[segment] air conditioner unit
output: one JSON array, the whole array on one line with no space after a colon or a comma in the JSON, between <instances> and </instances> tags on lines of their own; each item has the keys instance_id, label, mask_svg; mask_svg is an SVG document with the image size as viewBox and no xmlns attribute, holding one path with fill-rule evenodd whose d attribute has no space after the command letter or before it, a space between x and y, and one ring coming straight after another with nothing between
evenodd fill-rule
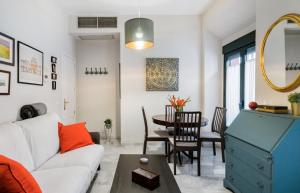
<instances>
[{"instance_id":1,"label":"air conditioner unit","mask_svg":"<svg viewBox=\"0 0 300 193\"><path fill-rule=\"evenodd\" d=\"M117 28L117 17L79 17L77 18L78 24L78 28Z\"/></svg>"}]
</instances>

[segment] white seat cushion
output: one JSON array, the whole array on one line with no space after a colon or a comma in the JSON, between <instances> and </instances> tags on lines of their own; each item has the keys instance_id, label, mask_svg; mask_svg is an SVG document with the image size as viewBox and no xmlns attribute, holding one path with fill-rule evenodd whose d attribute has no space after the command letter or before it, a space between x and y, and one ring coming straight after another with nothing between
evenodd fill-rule
<instances>
[{"instance_id":1,"label":"white seat cushion","mask_svg":"<svg viewBox=\"0 0 300 193\"><path fill-rule=\"evenodd\" d=\"M17 125L21 126L24 132L31 150L32 155L34 163L36 168L40 167L46 161L57 153L59 149L58 124L60 120L57 114L48 114L40 116L34 118L16 122Z\"/></svg>"},{"instance_id":2,"label":"white seat cushion","mask_svg":"<svg viewBox=\"0 0 300 193\"><path fill-rule=\"evenodd\" d=\"M64 168L60 168L45 170L39 170L32 172L32 174L41 188L43 193L85 193L87 190L89 186L90 181L88 168L82 167L68 167Z\"/></svg>"},{"instance_id":3,"label":"white seat cushion","mask_svg":"<svg viewBox=\"0 0 300 193\"><path fill-rule=\"evenodd\" d=\"M0 154L1 154L19 162L20 163L28 170L31 171L34 169L34 165L32 156L30 151L29 146L22 130L19 126L12 123L2 123L4 124L0 124Z\"/></svg>"},{"instance_id":4,"label":"white seat cushion","mask_svg":"<svg viewBox=\"0 0 300 193\"><path fill-rule=\"evenodd\" d=\"M90 171L91 173L90 175L92 179L100 163L101 159L103 155L104 149L102 145L98 145L94 144L95 145L91 145L76 149L62 154L60 153L57 154L40 167L39 170L43 170L47 169L58 168L66 167L79 166L87 167Z\"/></svg>"},{"instance_id":5,"label":"white seat cushion","mask_svg":"<svg viewBox=\"0 0 300 193\"><path fill-rule=\"evenodd\" d=\"M200 136L202 138L221 138L220 134L213 132L205 131L201 131Z\"/></svg>"}]
</instances>

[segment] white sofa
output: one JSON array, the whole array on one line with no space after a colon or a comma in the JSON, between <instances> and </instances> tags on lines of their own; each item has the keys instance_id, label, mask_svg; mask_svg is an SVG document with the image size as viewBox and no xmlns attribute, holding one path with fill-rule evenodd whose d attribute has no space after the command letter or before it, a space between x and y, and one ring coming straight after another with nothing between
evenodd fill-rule
<instances>
[{"instance_id":1,"label":"white sofa","mask_svg":"<svg viewBox=\"0 0 300 193\"><path fill-rule=\"evenodd\" d=\"M4 123L0 124L0 154L2 154L21 163L26 169L30 171L40 186L43 193L85 193L88 189L96 173L105 149L100 145L91 145L67 152L63 154L59 154L59 147L58 126L57 124L60 120L57 114L48 114L31 119L10 123Z\"/></svg>"}]
</instances>

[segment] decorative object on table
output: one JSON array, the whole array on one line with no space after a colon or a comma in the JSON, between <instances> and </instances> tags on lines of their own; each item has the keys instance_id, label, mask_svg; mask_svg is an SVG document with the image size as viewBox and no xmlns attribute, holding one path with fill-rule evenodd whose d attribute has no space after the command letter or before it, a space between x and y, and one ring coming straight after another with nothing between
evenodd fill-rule
<instances>
[{"instance_id":1,"label":"decorative object on table","mask_svg":"<svg viewBox=\"0 0 300 193\"><path fill-rule=\"evenodd\" d=\"M36 117L36 116L40 116L46 114L47 112L47 106L43 103L35 103L33 104L25 105L21 107L20 114L20 116L23 120Z\"/></svg>"},{"instance_id":2,"label":"decorative object on table","mask_svg":"<svg viewBox=\"0 0 300 193\"><path fill-rule=\"evenodd\" d=\"M104 127L106 140L110 141L109 142L111 141L112 127L112 120L110 119L106 119L104 122Z\"/></svg>"},{"instance_id":3,"label":"decorative object on table","mask_svg":"<svg viewBox=\"0 0 300 193\"><path fill-rule=\"evenodd\" d=\"M168 99L171 105L175 108L177 112L183 111L184 106L189 102L191 101L190 98L184 99L179 97L175 97L174 94L171 98L170 96L169 99Z\"/></svg>"},{"instance_id":4,"label":"decorative object on table","mask_svg":"<svg viewBox=\"0 0 300 193\"><path fill-rule=\"evenodd\" d=\"M154 45L154 24L152 20L147 18L141 18L141 14L140 5L139 7L139 11L138 18L134 18L129 20L125 22L125 47L128 48L135 49L139 50L147 48L152 48Z\"/></svg>"},{"instance_id":5,"label":"decorative object on table","mask_svg":"<svg viewBox=\"0 0 300 193\"><path fill-rule=\"evenodd\" d=\"M143 158L140 158L140 163L145 164L147 164L149 161L149 159L145 157L141 157Z\"/></svg>"},{"instance_id":6,"label":"decorative object on table","mask_svg":"<svg viewBox=\"0 0 300 193\"><path fill-rule=\"evenodd\" d=\"M179 83L179 58L146 58L146 91L178 91L179 89L178 87Z\"/></svg>"},{"instance_id":7,"label":"decorative object on table","mask_svg":"<svg viewBox=\"0 0 300 193\"><path fill-rule=\"evenodd\" d=\"M57 74L56 73L52 73L51 76L52 80L57 80Z\"/></svg>"},{"instance_id":8,"label":"decorative object on table","mask_svg":"<svg viewBox=\"0 0 300 193\"><path fill-rule=\"evenodd\" d=\"M52 63L56 64L57 62L57 58L53 56L51 56L51 63Z\"/></svg>"},{"instance_id":9,"label":"decorative object on table","mask_svg":"<svg viewBox=\"0 0 300 193\"><path fill-rule=\"evenodd\" d=\"M56 90L57 84L56 86L56 81L52 81L52 90Z\"/></svg>"},{"instance_id":10,"label":"decorative object on table","mask_svg":"<svg viewBox=\"0 0 300 193\"><path fill-rule=\"evenodd\" d=\"M0 70L0 95L10 95L10 87L11 77L11 73L8 71L6 71Z\"/></svg>"},{"instance_id":11,"label":"decorative object on table","mask_svg":"<svg viewBox=\"0 0 300 193\"><path fill-rule=\"evenodd\" d=\"M36 85L43 86L43 52L32 47L19 41L18 42L18 83Z\"/></svg>"},{"instance_id":12,"label":"decorative object on table","mask_svg":"<svg viewBox=\"0 0 300 193\"><path fill-rule=\"evenodd\" d=\"M292 110L292 114L295 116L300 116L300 93L291 93L288 97L288 99L291 104Z\"/></svg>"},{"instance_id":13,"label":"decorative object on table","mask_svg":"<svg viewBox=\"0 0 300 193\"><path fill-rule=\"evenodd\" d=\"M248 105L251 110L255 110L257 108L258 104L255 102L253 101L248 104L250 105Z\"/></svg>"},{"instance_id":14,"label":"decorative object on table","mask_svg":"<svg viewBox=\"0 0 300 193\"><path fill-rule=\"evenodd\" d=\"M300 73L296 72L292 72L288 70L298 70L297 64L298 60L298 52L295 51L294 45L300 45L299 39L300 23L300 14L295 13L291 13L282 16L273 23L271 25L267 31L261 43L260 52L260 67L262 75L267 84L273 89L279 92L289 92L294 90L300 86ZM290 40L292 35L294 39ZM284 26L285 30L282 30ZM280 30L283 33L279 33ZM288 63L288 66L285 65Z\"/></svg>"},{"instance_id":15,"label":"decorative object on table","mask_svg":"<svg viewBox=\"0 0 300 193\"><path fill-rule=\"evenodd\" d=\"M14 62L15 56L14 58L15 52L15 39L7 35L0 32L0 62L1 64L5 64L9 65L14 66Z\"/></svg>"},{"instance_id":16,"label":"decorative object on table","mask_svg":"<svg viewBox=\"0 0 300 193\"><path fill-rule=\"evenodd\" d=\"M132 171L132 181L150 190L153 190L160 186L160 175L156 173L146 169L142 168L135 169L137 170Z\"/></svg>"},{"instance_id":17,"label":"decorative object on table","mask_svg":"<svg viewBox=\"0 0 300 193\"><path fill-rule=\"evenodd\" d=\"M288 107L286 106L279 106L263 105L258 105L256 111L263 112L271 113L280 114L288 114Z\"/></svg>"},{"instance_id":18,"label":"decorative object on table","mask_svg":"<svg viewBox=\"0 0 300 193\"><path fill-rule=\"evenodd\" d=\"M52 63L51 68L52 66L52 73L56 73L56 64Z\"/></svg>"}]
</instances>

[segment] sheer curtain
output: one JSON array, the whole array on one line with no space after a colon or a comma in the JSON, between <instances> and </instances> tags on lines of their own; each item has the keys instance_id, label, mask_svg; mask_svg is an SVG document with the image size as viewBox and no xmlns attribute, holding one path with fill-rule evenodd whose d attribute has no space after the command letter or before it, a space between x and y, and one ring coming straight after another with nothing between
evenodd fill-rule
<instances>
[{"instance_id":1,"label":"sheer curtain","mask_svg":"<svg viewBox=\"0 0 300 193\"><path fill-rule=\"evenodd\" d=\"M226 62L226 102L227 112L226 119L227 117L226 125L229 126L239 113L240 111L239 107L240 99L240 70L241 58L240 54L235 54L228 58Z\"/></svg>"},{"instance_id":2,"label":"sheer curtain","mask_svg":"<svg viewBox=\"0 0 300 193\"><path fill-rule=\"evenodd\" d=\"M247 49L247 54L245 60L245 92L244 90L245 96L245 100L244 98L245 104L245 109L249 109L248 105L250 101L255 101L255 74L256 56L255 47L254 47Z\"/></svg>"}]
</instances>

